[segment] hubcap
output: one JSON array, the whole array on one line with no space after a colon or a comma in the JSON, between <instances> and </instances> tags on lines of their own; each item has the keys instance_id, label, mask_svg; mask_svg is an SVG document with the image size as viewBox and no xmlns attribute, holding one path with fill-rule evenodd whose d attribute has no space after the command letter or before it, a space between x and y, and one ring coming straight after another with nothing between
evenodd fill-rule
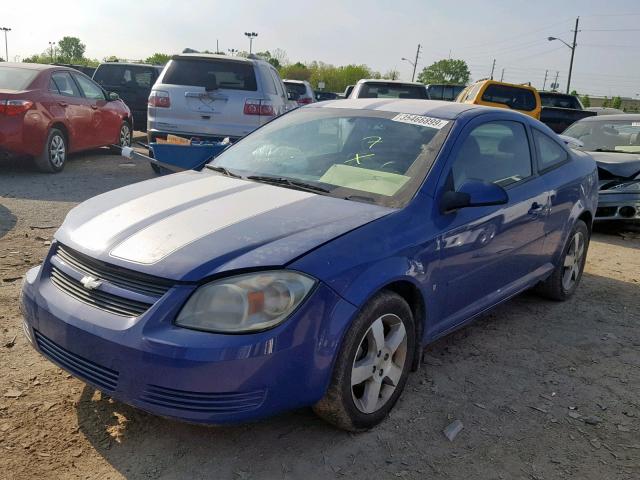
<instances>
[{"instance_id":1,"label":"hubcap","mask_svg":"<svg viewBox=\"0 0 640 480\"><path fill-rule=\"evenodd\" d=\"M49 151L49 156L51 164L56 167L59 167L63 165L65 160L66 152L64 140L61 136L55 135L52 139L50 144Z\"/></svg>"},{"instance_id":2,"label":"hubcap","mask_svg":"<svg viewBox=\"0 0 640 480\"><path fill-rule=\"evenodd\" d=\"M400 318L393 314L387 314L376 319L366 332L361 340L353 363L351 375L351 385L352 397L355 405L362 413L372 413L377 411L385 405L391 397L400 381L405 365L407 353L407 336L405 327Z\"/></svg>"},{"instance_id":3,"label":"hubcap","mask_svg":"<svg viewBox=\"0 0 640 480\"><path fill-rule=\"evenodd\" d=\"M120 138L120 145L123 146L129 146L131 142L131 136L130 129L128 125L124 125L121 127Z\"/></svg>"},{"instance_id":4,"label":"hubcap","mask_svg":"<svg viewBox=\"0 0 640 480\"><path fill-rule=\"evenodd\" d=\"M564 268L562 280L563 287L565 291L569 291L577 281L579 277L583 258L585 251L585 240L584 235L580 232L576 232L571 241L564 260Z\"/></svg>"}]
</instances>

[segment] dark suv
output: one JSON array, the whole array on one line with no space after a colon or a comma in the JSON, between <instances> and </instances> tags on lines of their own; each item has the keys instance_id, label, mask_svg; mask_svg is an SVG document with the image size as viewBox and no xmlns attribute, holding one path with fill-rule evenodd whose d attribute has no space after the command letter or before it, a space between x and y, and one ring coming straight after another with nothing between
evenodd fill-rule
<instances>
[{"instance_id":1,"label":"dark suv","mask_svg":"<svg viewBox=\"0 0 640 480\"><path fill-rule=\"evenodd\" d=\"M93 79L107 91L117 93L132 111L135 124L133 129L146 132L147 120L147 104L151 89L163 67L146 64L137 64L129 63L109 62L100 64L93 75Z\"/></svg>"}]
</instances>

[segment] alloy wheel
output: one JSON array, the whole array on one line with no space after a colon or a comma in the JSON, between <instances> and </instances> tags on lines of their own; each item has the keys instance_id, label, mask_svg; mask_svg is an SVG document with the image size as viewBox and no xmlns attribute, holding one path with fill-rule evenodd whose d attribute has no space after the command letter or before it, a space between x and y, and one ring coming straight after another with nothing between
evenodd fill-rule
<instances>
[{"instance_id":1,"label":"alloy wheel","mask_svg":"<svg viewBox=\"0 0 640 480\"><path fill-rule=\"evenodd\" d=\"M351 374L351 388L352 398L357 409L368 414L376 412L388 402L399 383L405 367L407 352L407 334L403 321L395 314L385 314L374 321L361 340L353 364Z\"/></svg>"},{"instance_id":2,"label":"alloy wheel","mask_svg":"<svg viewBox=\"0 0 640 480\"><path fill-rule=\"evenodd\" d=\"M64 140L60 135L54 135L51 140L49 148L49 159L52 165L57 168L61 167L64 164L66 156L66 149L65 145Z\"/></svg>"},{"instance_id":3,"label":"alloy wheel","mask_svg":"<svg viewBox=\"0 0 640 480\"><path fill-rule=\"evenodd\" d=\"M569 291L578 280L585 250L585 238L582 232L576 232L570 242L564 261L564 269L562 279L562 285L565 291Z\"/></svg>"},{"instance_id":4,"label":"alloy wheel","mask_svg":"<svg viewBox=\"0 0 640 480\"><path fill-rule=\"evenodd\" d=\"M120 139L120 146L124 147L125 146L130 146L131 142L131 132L130 128L127 124L123 124L121 127L119 141Z\"/></svg>"}]
</instances>

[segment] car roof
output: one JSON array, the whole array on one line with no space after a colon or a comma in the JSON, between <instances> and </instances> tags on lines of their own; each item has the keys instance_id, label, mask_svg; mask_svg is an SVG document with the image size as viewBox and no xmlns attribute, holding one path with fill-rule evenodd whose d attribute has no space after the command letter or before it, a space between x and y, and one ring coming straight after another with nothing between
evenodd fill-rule
<instances>
[{"instance_id":1,"label":"car roof","mask_svg":"<svg viewBox=\"0 0 640 480\"><path fill-rule=\"evenodd\" d=\"M358 84L365 83L381 83L390 84L409 85L426 86L419 82L414 82L398 80L384 79L361 79L357 82Z\"/></svg>"},{"instance_id":2,"label":"car roof","mask_svg":"<svg viewBox=\"0 0 640 480\"><path fill-rule=\"evenodd\" d=\"M609 114L611 115L593 116L587 117L579 121L610 121L614 120L627 121L640 121L640 114Z\"/></svg>"},{"instance_id":3,"label":"car roof","mask_svg":"<svg viewBox=\"0 0 640 480\"><path fill-rule=\"evenodd\" d=\"M309 82L301 80L283 79L283 82L295 83L302 84L306 84Z\"/></svg>"},{"instance_id":4,"label":"car roof","mask_svg":"<svg viewBox=\"0 0 640 480\"><path fill-rule=\"evenodd\" d=\"M491 79L482 79L484 80L479 80L470 85L470 86L483 83L488 83L513 87L531 90L537 92L537 89L531 85L527 84L517 84L506 82L502 82L497 80Z\"/></svg>"},{"instance_id":5,"label":"car roof","mask_svg":"<svg viewBox=\"0 0 640 480\"><path fill-rule=\"evenodd\" d=\"M182 53L173 56L172 59L181 58L192 58L197 59L197 58L210 60L215 59L219 60L232 61L242 63L251 63L257 61L265 61L257 57L251 58L215 54L197 53Z\"/></svg>"},{"instance_id":6,"label":"car roof","mask_svg":"<svg viewBox=\"0 0 640 480\"><path fill-rule=\"evenodd\" d=\"M0 67L11 67L27 69L32 70L37 70L41 71L51 69L64 69L75 70L75 69L68 67L46 64L27 63L19 62L1 62Z\"/></svg>"},{"instance_id":7,"label":"car roof","mask_svg":"<svg viewBox=\"0 0 640 480\"><path fill-rule=\"evenodd\" d=\"M158 65L149 64L145 63L125 62L103 62L98 65L98 67L115 65L120 66L141 67L153 67Z\"/></svg>"},{"instance_id":8,"label":"car roof","mask_svg":"<svg viewBox=\"0 0 640 480\"><path fill-rule=\"evenodd\" d=\"M406 99L368 99L347 99L333 100L311 104L302 108L335 108L358 109L390 112L405 113L426 116L431 116L447 120L451 120L455 119L465 112L472 110L488 112L494 112L499 109L477 105L434 100ZM521 115L514 111L514 114ZM504 113L509 112L505 110Z\"/></svg>"}]
</instances>

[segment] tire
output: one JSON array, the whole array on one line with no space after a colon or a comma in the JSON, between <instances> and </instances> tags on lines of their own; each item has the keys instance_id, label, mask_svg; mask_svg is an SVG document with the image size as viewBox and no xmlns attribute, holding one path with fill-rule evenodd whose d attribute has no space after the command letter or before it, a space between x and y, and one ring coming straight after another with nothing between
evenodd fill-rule
<instances>
[{"instance_id":1,"label":"tire","mask_svg":"<svg viewBox=\"0 0 640 480\"><path fill-rule=\"evenodd\" d=\"M564 301L570 298L575 292L580 282L584 268L590 239L590 233L586 224L581 220L577 220L572 230L564 247L558 264L549 277L537 287L537 292L547 298L558 301ZM577 248L578 255L575 254Z\"/></svg>"},{"instance_id":2,"label":"tire","mask_svg":"<svg viewBox=\"0 0 640 480\"><path fill-rule=\"evenodd\" d=\"M331 382L325 396L312 407L318 416L339 428L352 432L368 430L381 422L388 414L395 404L404 389L413 361L416 337L413 315L407 302L394 292L383 291L371 299L364 307L346 333L335 364Z\"/></svg>"},{"instance_id":3,"label":"tire","mask_svg":"<svg viewBox=\"0 0 640 480\"><path fill-rule=\"evenodd\" d=\"M121 152L121 148L127 146L131 146L132 132L130 124L126 121L123 121L120 127L118 138L117 148L112 146L109 148L112 152L119 155Z\"/></svg>"},{"instance_id":4,"label":"tire","mask_svg":"<svg viewBox=\"0 0 640 480\"><path fill-rule=\"evenodd\" d=\"M67 140L63 132L57 128L53 128L49 131L44 148L42 153L34 159L35 166L40 171L46 173L57 173L62 171L66 163L68 147Z\"/></svg>"}]
</instances>

